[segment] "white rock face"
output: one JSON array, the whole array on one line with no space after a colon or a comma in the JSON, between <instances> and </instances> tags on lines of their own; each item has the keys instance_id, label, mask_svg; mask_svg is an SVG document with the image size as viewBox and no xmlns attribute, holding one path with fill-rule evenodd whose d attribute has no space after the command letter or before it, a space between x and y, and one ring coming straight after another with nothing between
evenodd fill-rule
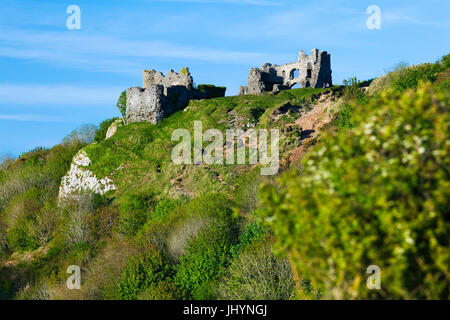
<instances>
[{"instance_id":1,"label":"white rock face","mask_svg":"<svg viewBox=\"0 0 450 320\"><path fill-rule=\"evenodd\" d=\"M66 198L75 193L89 190L99 194L103 194L111 190L117 189L112 180L107 177L98 180L93 172L85 168L90 165L91 162L84 150L81 150L74 158L69 171L62 179L59 194L60 199Z\"/></svg>"},{"instance_id":2,"label":"white rock face","mask_svg":"<svg viewBox=\"0 0 450 320\"><path fill-rule=\"evenodd\" d=\"M122 120L119 119L119 120L114 121L109 127L107 131L105 139L109 139L110 137L114 135L118 128L122 123Z\"/></svg>"}]
</instances>

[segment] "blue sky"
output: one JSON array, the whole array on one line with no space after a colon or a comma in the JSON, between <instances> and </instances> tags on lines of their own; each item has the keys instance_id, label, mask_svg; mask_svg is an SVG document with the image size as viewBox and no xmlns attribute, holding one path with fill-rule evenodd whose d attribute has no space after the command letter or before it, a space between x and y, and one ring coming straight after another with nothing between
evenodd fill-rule
<instances>
[{"instance_id":1,"label":"blue sky","mask_svg":"<svg viewBox=\"0 0 450 320\"><path fill-rule=\"evenodd\" d=\"M450 2L442 0L405 1L251 0L106 0L34 1L0 0L0 152L16 156L37 146L49 147L57 143L75 128L86 123L98 124L102 120L119 115L115 105L121 91L129 87L141 85L143 69L156 69L165 73L172 68L177 71L185 66L189 67L196 83L209 83L226 86L228 95L236 94L240 85L246 85L249 67L257 67L266 62L280 64L295 61L301 48L308 53L314 48L330 51L332 60L333 80L336 85L352 75L364 80L378 76L397 63L402 61L412 64L436 60L450 51ZM78 5L81 9L81 30L69 30L66 26L67 15L66 10L69 5ZM366 8L371 5L380 6L382 22L381 30L368 30Z\"/></svg>"}]
</instances>

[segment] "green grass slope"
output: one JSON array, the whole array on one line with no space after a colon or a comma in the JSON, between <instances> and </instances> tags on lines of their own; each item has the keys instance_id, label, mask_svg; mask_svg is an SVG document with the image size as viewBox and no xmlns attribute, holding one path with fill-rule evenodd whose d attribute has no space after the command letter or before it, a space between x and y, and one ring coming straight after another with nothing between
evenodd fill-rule
<instances>
[{"instance_id":1,"label":"green grass slope","mask_svg":"<svg viewBox=\"0 0 450 320\"><path fill-rule=\"evenodd\" d=\"M225 133L226 129L255 127L256 128L280 128L284 125L282 121L274 121L270 116L275 109L288 102L306 109L312 103L310 99L325 89L295 89L275 95L266 94L259 96L237 96L198 101L191 101L187 109L176 113L155 125L147 123L134 123L120 128L112 138L96 144L90 145L84 149L93 163L87 168L91 170L100 178L107 176L113 179L118 188L118 193L133 190L139 191L144 190L154 195L169 195L176 197L183 194L193 197L209 192L230 192L240 175L249 171L249 165L198 165L174 165L171 160L171 150L178 142L171 142L172 132L176 129L188 129L193 136L194 121L202 121L204 131L211 128L215 128Z\"/></svg>"},{"instance_id":2,"label":"green grass slope","mask_svg":"<svg viewBox=\"0 0 450 320\"><path fill-rule=\"evenodd\" d=\"M449 55L434 63L399 68L375 81L359 82L354 78L344 86L325 89L295 89L273 94L228 97L190 102L189 106L156 124L135 123L120 127L110 139L103 140L110 120L104 121L94 136L89 128L76 132L62 143L50 149L39 148L23 155L20 159L3 161L0 166L0 299L197 299L388 298L449 298L449 163ZM278 128L281 133L280 149L281 169L278 176L261 177L258 166L242 165L175 165L171 160L171 150L178 142L170 141L174 129L186 129L193 133L194 121L202 121L203 129ZM89 169L99 178L110 177L118 188L101 196L86 192L71 200L58 202L57 197L60 178L68 171L72 158L82 148L92 160ZM320 108L327 114L327 121L318 134L304 140L297 130L287 130L286 126L313 115ZM367 266L380 265L382 274L382 290L367 290ZM81 289L67 290L68 268L71 264L81 268ZM325 91L331 100L323 101Z\"/></svg>"}]
</instances>

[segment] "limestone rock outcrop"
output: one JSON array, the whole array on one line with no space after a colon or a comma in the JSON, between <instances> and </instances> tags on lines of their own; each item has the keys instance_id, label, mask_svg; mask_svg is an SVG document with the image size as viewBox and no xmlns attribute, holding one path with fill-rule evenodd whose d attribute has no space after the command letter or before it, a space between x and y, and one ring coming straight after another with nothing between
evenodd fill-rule
<instances>
[{"instance_id":1,"label":"limestone rock outcrop","mask_svg":"<svg viewBox=\"0 0 450 320\"><path fill-rule=\"evenodd\" d=\"M111 138L116 132L119 126L121 126L123 124L123 120L119 119L115 121L109 126L105 136L105 140Z\"/></svg>"},{"instance_id":2,"label":"limestone rock outcrop","mask_svg":"<svg viewBox=\"0 0 450 320\"><path fill-rule=\"evenodd\" d=\"M62 179L59 191L59 199L63 199L70 198L70 196L84 191L91 191L98 194L103 194L111 190L117 189L112 180L107 177L100 179L97 178L94 173L86 168L86 167L90 165L91 161L84 150L79 151L73 159L69 172Z\"/></svg>"}]
</instances>

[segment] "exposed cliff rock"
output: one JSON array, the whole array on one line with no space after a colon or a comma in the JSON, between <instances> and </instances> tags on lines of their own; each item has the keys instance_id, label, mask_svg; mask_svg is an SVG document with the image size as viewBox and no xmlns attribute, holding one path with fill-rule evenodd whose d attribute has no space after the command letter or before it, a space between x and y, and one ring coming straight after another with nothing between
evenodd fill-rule
<instances>
[{"instance_id":1,"label":"exposed cliff rock","mask_svg":"<svg viewBox=\"0 0 450 320\"><path fill-rule=\"evenodd\" d=\"M106 133L105 139L108 139L113 136L116 132L119 126L121 126L123 124L123 120L119 119L115 121L114 121L109 127Z\"/></svg>"},{"instance_id":2,"label":"exposed cliff rock","mask_svg":"<svg viewBox=\"0 0 450 320\"><path fill-rule=\"evenodd\" d=\"M62 179L59 194L59 198L62 199L69 197L73 194L83 191L92 191L98 194L103 194L111 190L115 190L116 188L112 180L107 177L100 179L97 178L94 173L86 168L91 162L85 151L81 150L73 159L69 172Z\"/></svg>"}]
</instances>

